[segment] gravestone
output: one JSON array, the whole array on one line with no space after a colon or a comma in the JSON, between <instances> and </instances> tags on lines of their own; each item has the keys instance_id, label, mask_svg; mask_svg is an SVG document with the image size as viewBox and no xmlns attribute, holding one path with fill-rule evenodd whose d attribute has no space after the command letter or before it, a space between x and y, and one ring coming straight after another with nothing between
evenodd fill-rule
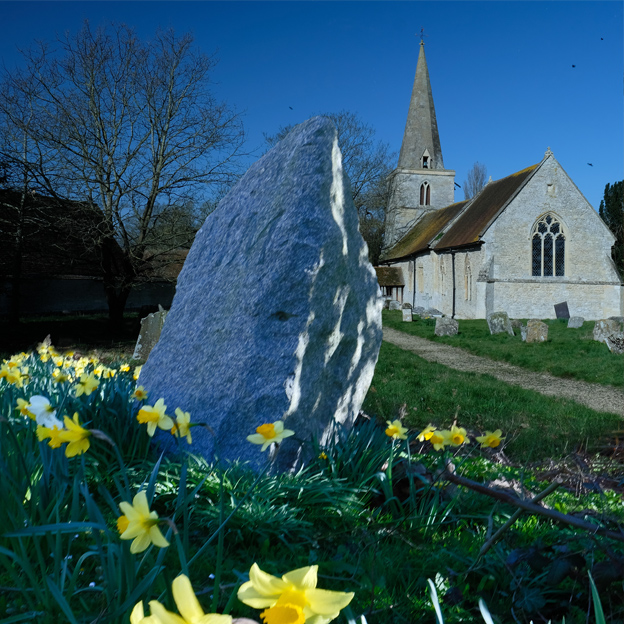
<instances>
[{"instance_id":1,"label":"gravestone","mask_svg":"<svg viewBox=\"0 0 624 624\"><path fill-rule=\"evenodd\" d=\"M521 338L523 342L526 342L527 337L527 333L528 329L527 330L527 325L521 324L520 329L521 334Z\"/></svg>"},{"instance_id":2,"label":"gravestone","mask_svg":"<svg viewBox=\"0 0 624 624\"><path fill-rule=\"evenodd\" d=\"M401 309L401 305L398 301L394 300L391 300L389 303L389 310L395 311Z\"/></svg>"},{"instance_id":3,"label":"gravestone","mask_svg":"<svg viewBox=\"0 0 624 624\"><path fill-rule=\"evenodd\" d=\"M610 319L603 319L595 322L593 333L593 338L595 341L604 342L606 343L606 338L612 334L618 333L620 329L619 324L616 320Z\"/></svg>"},{"instance_id":4,"label":"gravestone","mask_svg":"<svg viewBox=\"0 0 624 624\"><path fill-rule=\"evenodd\" d=\"M526 340L527 343L544 342L548 339L548 325L540 320L536 319L531 319L527 321Z\"/></svg>"},{"instance_id":5,"label":"gravestone","mask_svg":"<svg viewBox=\"0 0 624 624\"><path fill-rule=\"evenodd\" d=\"M570 317L567 301L555 305L554 307L557 319L569 319Z\"/></svg>"},{"instance_id":6,"label":"gravestone","mask_svg":"<svg viewBox=\"0 0 624 624\"><path fill-rule=\"evenodd\" d=\"M411 310L412 309L412 305L410 303L406 302L404 302L401 307L403 310L407 309Z\"/></svg>"},{"instance_id":7,"label":"gravestone","mask_svg":"<svg viewBox=\"0 0 624 624\"><path fill-rule=\"evenodd\" d=\"M491 335L502 333L507 333L512 336L514 336L513 329L509 318L506 312L502 311L498 312L493 312L487 316L487 322Z\"/></svg>"},{"instance_id":8,"label":"gravestone","mask_svg":"<svg viewBox=\"0 0 624 624\"><path fill-rule=\"evenodd\" d=\"M444 318L437 318L434 332L436 336L452 336L458 334L458 321L451 318L446 317Z\"/></svg>"},{"instance_id":9,"label":"gravestone","mask_svg":"<svg viewBox=\"0 0 624 624\"><path fill-rule=\"evenodd\" d=\"M141 327L133 355L133 359L146 360L153 348L159 340L164 323L168 312L159 305L159 311L150 314L141 320Z\"/></svg>"},{"instance_id":10,"label":"gravestone","mask_svg":"<svg viewBox=\"0 0 624 624\"><path fill-rule=\"evenodd\" d=\"M424 315L426 316L433 317L442 317L443 313L440 311L434 308L429 308L424 311Z\"/></svg>"},{"instance_id":11,"label":"gravestone","mask_svg":"<svg viewBox=\"0 0 624 624\"><path fill-rule=\"evenodd\" d=\"M423 316L425 312L425 308L421 306L417 306L412 309L412 314L414 315Z\"/></svg>"},{"instance_id":12,"label":"gravestone","mask_svg":"<svg viewBox=\"0 0 624 624\"><path fill-rule=\"evenodd\" d=\"M514 331L514 333L516 329L520 329L520 328L522 325L522 321L519 319L511 319L510 322L511 322L511 326Z\"/></svg>"},{"instance_id":13,"label":"gravestone","mask_svg":"<svg viewBox=\"0 0 624 624\"><path fill-rule=\"evenodd\" d=\"M624 332L617 332L606 337L605 341L610 351L615 354L624 354Z\"/></svg>"},{"instance_id":14,"label":"gravestone","mask_svg":"<svg viewBox=\"0 0 624 624\"><path fill-rule=\"evenodd\" d=\"M569 328L581 328L584 322L584 318L578 316L574 316L569 319L567 326Z\"/></svg>"},{"instance_id":15,"label":"gravestone","mask_svg":"<svg viewBox=\"0 0 624 624\"><path fill-rule=\"evenodd\" d=\"M279 420L296 433L282 442L274 459L273 470L294 470L313 456L313 438L322 444L333 436L336 422L350 428L359 411L372 378L382 339L381 307L376 274L368 259L367 247L360 234L348 178L344 174L335 125L327 118L317 117L300 124L250 168L209 217L197 235L177 281L176 292L160 339L144 365L139 380L154 401L162 397L171 415L177 407L190 413L192 423L204 423L212 429L194 427L191 451L210 459L247 461L255 470L267 465L268 455L245 439L261 425ZM173 450L172 435L159 431L158 444Z\"/></svg>"},{"instance_id":16,"label":"gravestone","mask_svg":"<svg viewBox=\"0 0 624 624\"><path fill-rule=\"evenodd\" d=\"M404 309L406 308L402 309L402 318L404 322L412 322L412 310L410 309Z\"/></svg>"}]
</instances>

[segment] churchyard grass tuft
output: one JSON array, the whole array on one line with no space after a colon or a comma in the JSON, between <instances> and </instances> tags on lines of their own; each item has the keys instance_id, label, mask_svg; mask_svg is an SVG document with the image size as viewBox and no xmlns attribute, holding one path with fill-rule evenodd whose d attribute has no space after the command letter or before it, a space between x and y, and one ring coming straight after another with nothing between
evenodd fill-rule
<instances>
[{"instance_id":1,"label":"churchyard grass tuft","mask_svg":"<svg viewBox=\"0 0 624 624\"><path fill-rule=\"evenodd\" d=\"M490 335L486 320L459 320L459 332L456 336L444 337L435 336L435 319L416 319L411 323L403 323L400 311L383 311L383 322L385 326L426 339L461 348L476 355L505 362L537 372L547 372L555 376L620 387L624 386L624 356L612 354L606 345L592 339L594 322L585 322L580 329L567 329L567 321L557 319L544 321L549 327L548 341L541 343L524 343L517 328L515 337L505 334Z\"/></svg>"}]
</instances>

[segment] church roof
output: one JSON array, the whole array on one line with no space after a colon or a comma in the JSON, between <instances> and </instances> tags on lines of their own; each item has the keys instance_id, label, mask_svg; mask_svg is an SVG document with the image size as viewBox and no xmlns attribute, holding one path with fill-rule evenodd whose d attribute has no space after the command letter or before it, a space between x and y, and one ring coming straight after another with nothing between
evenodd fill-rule
<instances>
[{"instance_id":1,"label":"church roof","mask_svg":"<svg viewBox=\"0 0 624 624\"><path fill-rule=\"evenodd\" d=\"M398 267L375 267L376 272L379 285L382 286L404 286L405 283L402 270Z\"/></svg>"},{"instance_id":2,"label":"church roof","mask_svg":"<svg viewBox=\"0 0 624 624\"><path fill-rule=\"evenodd\" d=\"M406 235L395 244L392 248L382 255L381 261L395 261L418 253L429 249L431 243L449 222L457 216L469 201L464 201L452 204L444 208L426 213Z\"/></svg>"},{"instance_id":3,"label":"church roof","mask_svg":"<svg viewBox=\"0 0 624 624\"><path fill-rule=\"evenodd\" d=\"M427 149L434 169L444 169L442 154L432 93L424 49L424 43L421 42L418 60L405 130L398 163L398 169L422 169L421 157Z\"/></svg>"},{"instance_id":4,"label":"church roof","mask_svg":"<svg viewBox=\"0 0 624 624\"><path fill-rule=\"evenodd\" d=\"M479 242L480 238L491 223L511 200L528 180L540 164L538 163L499 180L488 183L477 196L473 198L464 211L455 221L434 247L436 250L464 246Z\"/></svg>"}]
</instances>

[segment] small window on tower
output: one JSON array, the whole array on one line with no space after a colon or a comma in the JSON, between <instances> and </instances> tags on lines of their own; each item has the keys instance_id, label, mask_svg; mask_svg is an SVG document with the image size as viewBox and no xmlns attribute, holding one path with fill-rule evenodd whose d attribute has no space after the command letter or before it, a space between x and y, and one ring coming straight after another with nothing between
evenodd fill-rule
<instances>
[{"instance_id":1,"label":"small window on tower","mask_svg":"<svg viewBox=\"0 0 624 624\"><path fill-rule=\"evenodd\" d=\"M423 168L428 168L428 156L423 156Z\"/></svg>"}]
</instances>

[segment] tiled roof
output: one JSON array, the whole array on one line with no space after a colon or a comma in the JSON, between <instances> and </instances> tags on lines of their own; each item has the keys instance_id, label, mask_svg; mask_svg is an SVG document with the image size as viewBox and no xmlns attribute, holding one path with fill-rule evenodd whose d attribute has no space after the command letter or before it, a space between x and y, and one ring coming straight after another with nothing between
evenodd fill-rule
<instances>
[{"instance_id":1,"label":"tiled roof","mask_svg":"<svg viewBox=\"0 0 624 624\"><path fill-rule=\"evenodd\" d=\"M438 250L469 245L477 243L489 225L506 205L511 200L533 173L539 165L539 163L502 179L488 183L483 189L468 205L464 211L435 245L434 249Z\"/></svg>"},{"instance_id":2,"label":"tiled roof","mask_svg":"<svg viewBox=\"0 0 624 624\"><path fill-rule=\"evenodd\" d=\"M421 219L416 224L412 229L389 250L383 254L380 260L383 262L390 261L395 261L415 254L428 249L430 244L449 222L459 214L462 209L466 206L467 201L462 201L428 213Z\"/></svg>"},{"instance_id":3,"label":"tiled roof","mask_svg":"<svg viewBox=\"0 0 624 624\"><path fill-rule=\"evenodd\" d=\"M404 286L405 283L402 271L399 267L375 267L376 272L379 285L382 286Z\"/></svg>"}]
</instances>

